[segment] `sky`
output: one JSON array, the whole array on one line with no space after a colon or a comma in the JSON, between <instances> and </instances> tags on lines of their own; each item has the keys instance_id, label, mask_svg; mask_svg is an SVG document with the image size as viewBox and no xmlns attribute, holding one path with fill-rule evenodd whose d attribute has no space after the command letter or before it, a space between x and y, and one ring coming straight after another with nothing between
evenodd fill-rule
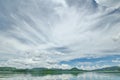
<instances>
[{"instance_id":1,"label":"sky","mask_svg":"<svg viewBox=\"0 0 120 80\"><path fill-rule=\"evenodd\" d=\"M120 66L120 0L11 0L0 0L0 66L7 66L21 68L32 68L36 67L55 68L69 69L73 67L76 67L80 69L96 69L105 67L116 66Z\"/></svg>"}]
</instances>

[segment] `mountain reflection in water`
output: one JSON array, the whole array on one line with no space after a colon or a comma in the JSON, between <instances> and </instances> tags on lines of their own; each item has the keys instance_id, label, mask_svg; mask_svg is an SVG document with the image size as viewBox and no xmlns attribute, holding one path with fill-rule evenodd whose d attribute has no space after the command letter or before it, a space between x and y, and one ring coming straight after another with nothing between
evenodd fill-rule
<instances>
[{"instance_id":1,"label":"mountain reflection in water","mask_svg":"<svg viewBox=\"0 0 120 80\"><path fill-rule=\"evenodd\" d=\"M49 75L51 74L47 75L41 76L43 75L39 75L33 74L35 75L27 74L0 74L0 80L120 80L120 73L102 73L88 72L84 72L86 73L81 73L77 75L69 74L64 74L56 75L58 74L54 75Z\"/></svg>"}]
</instances>

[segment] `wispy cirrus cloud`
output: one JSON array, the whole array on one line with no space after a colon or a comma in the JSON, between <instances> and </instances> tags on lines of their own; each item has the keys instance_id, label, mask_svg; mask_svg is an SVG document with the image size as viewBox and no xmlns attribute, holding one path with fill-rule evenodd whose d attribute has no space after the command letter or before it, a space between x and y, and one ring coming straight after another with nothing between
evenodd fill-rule
<instances>
[{"instance_id":1,"label":"wispy cirrus cloud","mask_svg":"<svg viewBox=\"0 0 120 80\"><path fill-rule=\"evenodd\" d=\"M63 61L68 61L79 58L89 58L102 57L112 55L120 55L120 50L119 52L120 47L118 44L120 43L119 34L120 26L119 28L120 22L120 15L119 17L120 10L119 5L119 1L115 1L113 5L113 0L108 0L110 1L104 0L78 0L74 1L70 0L35 0L37 1L31 0L15 0L11 2L9 0L3 1L4 0L0 1L0 36L0 56L4 57L6 63L0 65L11 66L9 65L14 66L23 65L23 67L45 67L49 66L51 68L60 66L60 68L66 67L70 68L71 66L72 65L64 64L58 64ZM16 58L16 55L18 55L18 58Z\"/></svg>"}]
</instances>

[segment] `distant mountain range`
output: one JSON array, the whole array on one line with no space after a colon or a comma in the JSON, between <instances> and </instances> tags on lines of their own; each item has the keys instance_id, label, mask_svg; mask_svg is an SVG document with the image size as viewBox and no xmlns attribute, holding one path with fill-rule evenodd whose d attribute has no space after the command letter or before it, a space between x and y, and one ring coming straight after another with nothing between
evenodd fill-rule
<instances>
[{"instance_id":1,"label":"distant mountain range","mask_svg":"<svg viewBox=\"0 0 120 80\"><path fill-rule=\"evenodd\" d=\"M100 69L92 70L84 70L76 68L68 69L59 69L51 68L53 69L43 68L39 68L25 69L19 69L12 67L0 67L0 73L12 73L10 74L14 73L18 73L31 74L33 75L34 74L44 75L49 74L72 74L76 75L84 72L120 72L120 67L116 66L112 67L109 67Z\"/></svg>"},{"instance_id":2,"label":"distant mountain range","mask_svg":"<svg viewBox=\"0 0 120 80\"><path fill-rule=\"evenodd\" d=\"M49 74L53 75L60 74L70 74L77 75L77 74L85 72L87 70L81 70L76 68L68 69L57 69L51 68L53 69L43 68L39 68L25 69L19 69L11 67L0 67L0 73L4 74L2 73L16 74L25 74L38 75L40 76L43 75L41 76Z\"/></svg>"},{"instance_id":3,"label":"distant mountain range","mask_svg":"<svg viewBox=\"0 0 120 80\"><path fill-rule=\"evenodd\" d=\"M102 72L120 72L120 67L116 66L112 66L114 67L108 67L100 69L93 70L93 71Z\"/></svg>"}]
</instances>

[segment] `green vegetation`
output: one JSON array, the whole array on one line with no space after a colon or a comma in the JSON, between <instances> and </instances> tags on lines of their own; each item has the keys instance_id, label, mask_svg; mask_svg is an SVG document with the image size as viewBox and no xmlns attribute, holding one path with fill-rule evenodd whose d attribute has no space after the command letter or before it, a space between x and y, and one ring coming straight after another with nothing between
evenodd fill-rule
<instances>
[{"instance_id":1,"label":"green vegetation","mask_svg":"<svg viewBox=\"0 0 120 80\"><path fill-rule=\"evenodd\" d=\"M40 68L26 69L19 69L11 67L0 67L0 73L5 73L18 74L22 74L20 73L25 74L39 75L45 75L49 74L53 75L58 74L71 74L76 75L80 73L85 72L85 70L81 70L76 68L68 69L54 69Z\"/></svg>"},{"instance_id":2,"label":"green vegetation","mask_svg":"<svg viewBox=\"0 0 120 80\"><path fill-rule=\"evenodd\" d=\"M10 67L0 67L0 71L11 71L16 70L16 68Z\"/></svg>"},{"instance_id":3,"label":"green vegetation","mask_svg":"<svg viewBox=\"0 0 120 80\"><path fill-rule=\"evenodd\" d=\"M111 73L116 73L114 72L119 73L120 73L120 67L116 66L112 66L114 67L110 67L99 69L94 70L92 71L98 72Z\"/></svg>"},{"instance_id":4,"label":"green vegetation","mask_svg":"<svg viewBox=\"0 0 120 80\"><path fill-rule=\"evenodd\" d=\"M39 75L40 76L51 74L50 75L65 74L70 74L77 75L84 72L104 72L108 73L112 72L110 73L115 72L120 72L120 67L114 66L116 67L111 67L100 69L93 70L91 71L87 70L83 70L75 68L69 69L53 69L43 68L39 68L25 69L19 69L11 67L0 67L0 73L4 73L7 74L5 73L10 74L30 74L35 76Z\"/></svg>"}]
</instances>

